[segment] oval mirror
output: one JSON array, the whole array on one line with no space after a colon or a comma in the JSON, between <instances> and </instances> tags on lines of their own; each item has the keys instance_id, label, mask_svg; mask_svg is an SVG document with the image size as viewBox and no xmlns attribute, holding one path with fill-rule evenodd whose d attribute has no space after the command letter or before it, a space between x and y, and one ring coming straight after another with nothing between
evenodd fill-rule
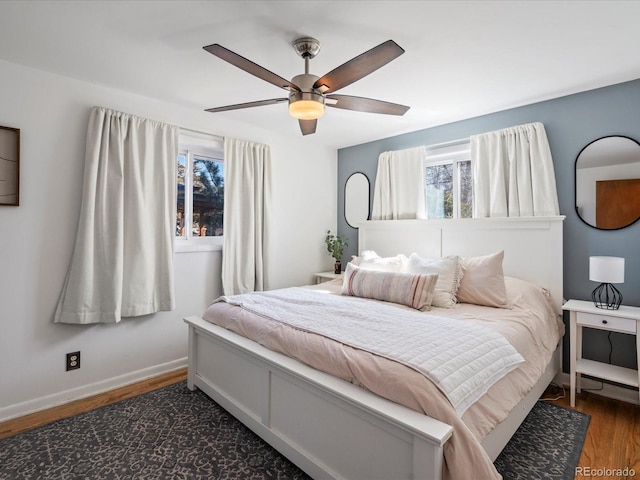
<instances>
[{"instance_id":1,"label":"oval mirror","mask_svg":"<svg viewBox=\"0 0 640 480\"><path fill-rule=\"evenodd\" d=\"M640 144L631 138L620 136L607 136L594 141L583 148L576 159L575 170L575 190L576 198L575 207L578 215L586 224L599 229L619 229L629 226L640 218Z\"/></svg>"},{"instance_id":2,"label":"oval mirror","mask_svg":"<svg viewBox=\"0 0 640 480\"><path fill-rule=\"evenodd\" d=\"M357 171L348 178L345 185L344 206L344 211L345 219L348 225L354 228L358 228L358 224L364 221L368 220L370 212L369 209L369 181L367 176Z\"/></svg>"}]
</instances>

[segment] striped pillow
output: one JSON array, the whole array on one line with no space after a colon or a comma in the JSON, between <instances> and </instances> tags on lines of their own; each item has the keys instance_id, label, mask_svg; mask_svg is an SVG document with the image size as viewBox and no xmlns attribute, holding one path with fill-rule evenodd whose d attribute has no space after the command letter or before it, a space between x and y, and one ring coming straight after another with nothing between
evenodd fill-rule
<instances>
[{"instance_id":1,"label":"striped pillow","mask_svg":"<svg viewBox=\"0 0 640 480\"><path fill-rule=\"evenodd\" d=\"M430 310L436 283L438 278L438 274L420 274L389 272L363 269L348 263L343 282L342 294L347 295L381 300L405 305L420 310Z\"/></svg>"},{"instance_id":2,"label":"striped pillow","mask_svg":"<svg viewBox=\"0 0 640 480\"><path fill-rule=\"evenodd\" d=\"M420 257L414 253L409 258L403 271L411 273L435 273L439 274L438 280L434 292L432 306L446 308L455 308L457 302L456 293L460 285L463 272L459 257L455 256L450 256L437 259L425 259Z\"/></svg>"}]
</instances>

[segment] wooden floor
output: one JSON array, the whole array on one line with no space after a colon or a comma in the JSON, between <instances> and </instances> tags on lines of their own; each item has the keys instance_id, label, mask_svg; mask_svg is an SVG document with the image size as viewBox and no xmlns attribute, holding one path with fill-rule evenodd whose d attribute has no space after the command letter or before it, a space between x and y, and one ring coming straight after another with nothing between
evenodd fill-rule
<instances>
[{"instance_id":1,"label":"wooden floor","mask_svg":"<svg viewBox=\"0 0 640 480\"><path fill-rule=\"evenodd\" d=\"M591 478L617 480L623 479L636 480L640 479L640 406L606 398L589 392L583 392L576 396L576 410L589 414L591 419L577 473L576 480ZM186 368L128 386L6 422L0 424L0 439L64 418L91 410L114 402L135 396L186 379ZM564 398L550 402L569 408L568 389ZM563 393L551 390L546 391L545 397L555 397ZM634 471L634 475L622 475L625 469Z\"/></svg>"},{"instance_id":2,"label":"wooden floor","mask_svg":"<svg viewBox=\"0 0 640 480\"><path fill-rule=\"evenodd\" d=\"M25 431L44 425L53 421L89 411L103 406L112 403L139 395L186 379L187 373L186 368L151 378L147 380L73 402L12 420L0 424L0 439Z\"/></svg>"},{"instance_id":3,"label":"wooden floor","mask_svg":"<svg viewBox=\"0 0 640 480\"><path fill-rule=\"evenodd\" d=\"M636 480L640 479L640 406L600 396L590 392L583 392L576 395L576 405L574 409L591 415L588 431L575 479L608 479L613 480L632 479ZM569 390L567 388L565 397L552 403L570 408ZM547 390L545 397L555 397L558 391ZM634 475L625 474L625 469L633 471Z\"/></svg>"}]
</instances>

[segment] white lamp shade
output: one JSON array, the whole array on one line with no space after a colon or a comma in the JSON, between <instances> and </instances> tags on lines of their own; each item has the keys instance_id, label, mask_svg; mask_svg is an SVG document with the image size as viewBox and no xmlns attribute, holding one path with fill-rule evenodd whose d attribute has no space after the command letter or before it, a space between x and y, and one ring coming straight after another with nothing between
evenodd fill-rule
<instances>
[{"instance_id":1,"label":"white lamp shade","mask_svg":"<svg viewBox=\"0 0 640 480\"><path fill-rule=\"evenodd\" d=\"M624 283L624 268L625 262L624 258L619 257L597 256L592 256L589 260L589 279L592 281L606 283Z\"/></svg>"}]
</instances>

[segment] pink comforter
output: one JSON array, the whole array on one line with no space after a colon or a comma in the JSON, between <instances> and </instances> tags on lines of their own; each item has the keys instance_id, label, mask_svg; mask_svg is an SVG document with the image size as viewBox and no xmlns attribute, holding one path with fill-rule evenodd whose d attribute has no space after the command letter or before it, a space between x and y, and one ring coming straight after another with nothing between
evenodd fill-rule
<instances>
[{"instance_id":1,"label":"pink comforter","mask_svg":"<svg viewBox=\"0 0 640 480\"><path fill-rule=\"evenodd\" d=\"M355 349L318 335L306 333L275 321L266 319L224 302L213 303L203 314L204 319L256 341L268 348L299 360L315 368L360 386L390 400L449 424L455 431L445 446L445 476L452 479L501 479L480 442L497 424L501 422L534 385L544 371L564 331L562 323L553 311L547 296L541 288L515 278L506 278L510 308L502 309L459 303L455 309L433 308L433 314L482 323L501 332L527 361L498 382L460 417L443 394L426 377L414 370L398 363L361 350ZM308 288L328 289L339 295L341 283L335 281Z\"/></svg>"}]
</instances>

